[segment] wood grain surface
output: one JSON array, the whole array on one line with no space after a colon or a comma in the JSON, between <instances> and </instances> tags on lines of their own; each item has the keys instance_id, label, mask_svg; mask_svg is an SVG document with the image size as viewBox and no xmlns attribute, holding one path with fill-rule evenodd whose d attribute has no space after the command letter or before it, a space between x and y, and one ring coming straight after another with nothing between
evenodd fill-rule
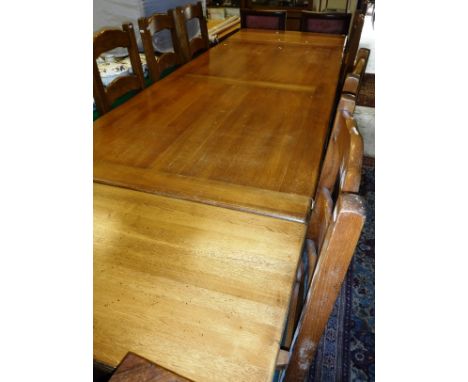
<instances>
[{"instance_id":1,"label":"wood grain surface","mask_svg":"<svg viewBox=\"0 0 468 382\"><path fill-rule=\"evenodd\" d=\"M273 374L306 229L304 224L182 200L94 183L94 358L98 361L115 367L129 350L184 377L197 381L270 381Z\"/></svg>"},{"instance_id":2,"label":"wood grain surface","mask_svg":"<svg viewBox=\"0 0 468 382\"><path fill-rule=\"evenodd\" d=\"M251 30L242 30L232 36L98 120L94 124L94 179L98 182L240 210L302 222L306 220L312 196L315 192L321 159L340 70L344 37L287 31L283 32Z\"/></svg>"}]
</instances>

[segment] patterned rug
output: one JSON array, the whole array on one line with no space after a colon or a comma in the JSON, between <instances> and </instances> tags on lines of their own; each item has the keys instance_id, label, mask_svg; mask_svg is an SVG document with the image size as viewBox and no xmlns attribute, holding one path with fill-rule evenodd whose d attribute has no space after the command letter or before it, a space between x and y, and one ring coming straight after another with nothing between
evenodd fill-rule
<instances>
[{"instance_id":1,"label":"patterned rug","mask_svg":"<svg viewBox=\"0 0 468 382\"><path fill-rule=\"evenodd\" d=\"M375 73L365 73L362 82L359 92L357 100L357 105L371 107L375 107Z\"/></svg>"},{"instance_id":2,"label":"patterned rug","mask_svg":"<svg viewBox=\"0 0 468 382\"><path fill-rule=\"evenodd\" d=\"M375 170L373 166L364 166L360 194L365 198L367 205L367 217L359 243L333 311L319 346L314 362L310 368L308 382L375 381L375 356L374 352L375 340L375 334L374 287L375 283L374 252L374 222L375 200L374 184L375 180Z\"/></svg>"}]
</instances>

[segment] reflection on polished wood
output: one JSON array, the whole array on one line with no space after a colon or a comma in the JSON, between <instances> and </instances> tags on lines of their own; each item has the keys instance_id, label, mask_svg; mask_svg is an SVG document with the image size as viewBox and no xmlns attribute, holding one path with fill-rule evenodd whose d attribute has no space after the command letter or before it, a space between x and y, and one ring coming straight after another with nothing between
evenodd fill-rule
<instances>
[{"instance_id":1,"label":"reflection on polished wood","mask_svg":"<svg viewBox=\"0 0 468 382\"><path fill-rule=\"evenodd\" d=\"M198 381L271 381L305 233L306 225L298 223L120 188L94 183L94 358L98 361L115 367L128 351L134 352L184 377Z\"/></svg>"},{"instance_id":2,"label":"reflection on polished wood","mask_svg":"<svg viewBox=\"0 0 468 382\"><path fill-rule=\"evenodd\" d=\"M231 37L230 41L254 42L263 43L274 43L281 42L290 45L305 45L318 46L337 47L343 50L344 44L344 37L338 35L306 32L286 31L276 31L274 32L266 30L254 29L244 29Z\"/></svg>"},{"instance_id":3,"label":"reflection on polished wood","mask_svg":"<svg viewBox=\"0 0 468 382\"><path fill-rule=\"evenodd\" d=\"M185 199L302 222L306 220L312 196L316 188L320 163L339 75L344 38L339 36L291 32L242 30L98 120L94 123L94 181Z\"/></svg>"}]
</instances>

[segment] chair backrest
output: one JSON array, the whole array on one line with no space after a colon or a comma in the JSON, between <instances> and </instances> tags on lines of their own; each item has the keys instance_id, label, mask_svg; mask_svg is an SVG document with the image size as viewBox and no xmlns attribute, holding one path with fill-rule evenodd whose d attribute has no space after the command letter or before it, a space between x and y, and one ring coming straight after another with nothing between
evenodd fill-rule
<instances>
[{"instance_id":1,"label":"chair backrest","mask_svg":"<svg viewBox=\"0 0 468 382\"><path fill-rule=\"evenodd\" d=\"M301 31L308 32L338 34L346 35L348 34L351 18L351 13L325 12L302 11L301 16Z\"/></svg>"},{"instance_id":2,"label":"chair backrest","mask_svg":"<svg viewBox=\"0 0 468 382\"><path fill-rule=\"evenodd\" d=\"M144 48L147 63L151 80L154 82L160 79L161 73L166 69L177 65L182 62L182 56L180 43L177 37L174 20L172 16L167 14L153 14L152 16L140 18L138 22ZM163 31L163 30L167 30L171 32L172 43L174 51L172 52L157 53L154 48L153 37L156 33Z\"/></svg>"},{"instance_id":3,"label":"chair backrest","mask_svg":"<svg viewBox=\"0 0 468 382\"><path fill-rule=\"evenodd\" d=\"M183 62L187 62L191 60L195 54L201 51L209 49L209 39L206 19L203 12L202 2L198 2L195 4L188 4L182 7L178 7L175 9L167 11L174 19L177 35L181 50ZM197 19L200 27L200 35L196 36L191 39L189 38L189 34L187 28L187 22L193 19Z\"/></svg>"},{"instance_id":4,"label":"chair backrest","mask_svg":"<svg viewBox=\"0 0 468 382\"><path fill-rule=\"evenodd\" d=\"M317 189L319 190L325 187L332 192L337 188L341 192L358 192L361 178L361 171L363 155L363 140L357 129L355 119L351 116L355 108L355 97L348 94L343 94L340 99L327 149L322 167Z\"/></svg>"},{"instance_id":5,"label":"chair backrest","mask_svg":"<svg viewBox=\"0 0 468 382\"><path fill-rule=\"evenodd\" d=\"M357 55L352 72L347 74L343 87L343 93L351 94L355 96L358 95L363 76L365 72L367 65L368 59L370 54L370 50L365 48L360 48Z\"/></svg>"},{"instance_id":6,"label":"chair backrest","mask_svg":"<svg viewBox=\"0 0 468 382\"><path fill-rule=\"evenodd\" d=\"M307 250L308 266L301 262L291 300L287 327L282 346L290 348L293 331L297 324L303 303L303 287L305 280L309 281L314 274L317 262L317 254L322 250L327 231L332 221L333 204L339 200L341 194L345 192L357 192L359 189L363 151L363 142L352 116L356 104L354 96L344 94L341 98L337 110L332 131L320 177L313 210L309 221L306 244ZM336 195L331 194L336 192Z\"/></svg>"},{"instance_id":7,"label":"chair backrest","mask_svg":"<svg viewBox=\"0 0 468 382\"><path fill-rule=\"evenodd\" d=\"M98 32L94 37L93 42L93 93L97 108L100 114L104 114L110 111L112 103L130 91L135 90L142 90L144 87L144 76L135 36L132 24L122 24L122 30L116 29L109 29ZM119 77L115 79L106 87L104 87L96 61L102 53L112 50L120 47L127 48L129 55L132 68L133 74Z\"/></svg>"},{"instance_id":8,"label":"chair backrest","mask_svg":"<svg viewBox=\"0 0 468 382\"><path fill-rule=\"evenodd\" d=\"M284 381L293 382L305 380L315 353L334 305L359 239L365 221L365 209L363 200L359 195L348 193L341 193L334 208L329 189L321 188L318 193L313 213L321 215L318 221L320 236L316 239L321 241L318 252L318 260L309 286L305 302L294 337L286 368Z\"/></svg>"},{"instance_id":9,"label":"chair backrest","mask_svg":"<svg viewBox=\"0 0 468 382\"><path fill-rule=\"evenodd\" d=\"M351 28L348 40L345 49L345 56L343 62L343 73L345 74L350 73L353 69L354 64L358 49L362 31L364 23L365 16L363 12L356 11ZM343 76L340 78L344 78L344 74Z\"/></svg>"},{"instance_id":10,"label":"chair backrest","mask_svg":"<svg viewBox=\"0 0 468 382\"><path fill-rule=\"evenodd\" d=\"M278 30L285 30L286 24L287 12L279 10L264 10L244 9L240 9L241 21L241 28L267 29Z\"/></svg>"}]
</instances>

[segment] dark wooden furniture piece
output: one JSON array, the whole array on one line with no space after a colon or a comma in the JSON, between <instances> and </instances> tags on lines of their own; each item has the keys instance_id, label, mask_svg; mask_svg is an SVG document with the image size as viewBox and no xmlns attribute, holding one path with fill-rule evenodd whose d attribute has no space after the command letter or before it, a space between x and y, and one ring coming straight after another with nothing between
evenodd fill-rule
<instances>
[{"instance_id":1,"label":"dark wooden furniture piece","mask_svg":"<svg viewBox=\"0 0 468 382\"><path fill-rule=\"evenodd\" d=\"M129 352L122 361L117 368L108 382L190 382L192 381L179 375L152 362L136 354Z\"/></svg>"},{"instance_id":2,"label":"dark wooden furniture piece","mask_svg":"<svg viewBox=\"0 0 468 382\"><path fill-rule=\"evenodd\" d=\"M188 4L182 7L178 7L174 10L169 10L169 13L174 19L178 39L180 43L183 61L186 62L190 61L194 56L196 54L209 48L209 40L206 19L203 12L202 2L198 2L195 4ZM187 21L192 20L193 19L197 19L200 27L200 35L195 37L190 40L187 28Z\"/></svg>"},{"instance_id":3,"label":"dark wooden furniture piece","mask_svg":"<svg viewBox=\"0 0 468 382\"><path fill-rule=\"evenodd\" d=\"M363 76L365 72L367 65L368 59L370 54L370 50L366 48L360 48L357 55L352 72L347 74L343 88L342 92L356 96L358 95Z\"/></svg>"},{"instance_id":4,"label":"dark wooden furniture piece","mask_svg":"<svg viewBox=\"0 0 468 382\"><path fill-rule=\"evenodd\" d=\"M120 97L133 90L138 91L144 89L144 76L132 24L122 24L122 30L114 29L109 29L98 32L94 37L93 42L93 93L97 109L101 115L110 111L113 103ZM97 65L96 61L101 54L119 47L127 48L132 66L133 74L119 77L114 80L106 87L104 87Z\"/></svg>"},{"instance_id":5,"label":"dark wooden furniture piece","mask_svg":"<svg viewBox=\"0 0 468 382\"><path fill-rule=\"evenodd\" d=\"M262 3L257 2L253 2L249 0L241 0L240 8L243 9L274 11L276 10L285 11L287 14L285 22L285 30L298 31L300 30L300 24L301 14L302 10L312 10L312 0L309 5L302 4L297 4L297 2L292 6L281 6L278 4L270 5Z\"/></svg>"},{"instance_id":6,"label":"dark wooden furniture piece","mask_svg":"<svg viewBox=\"0 0 468 382\"><path fill-rule=\"evenodd\" d=\"M350 23L352 14L348 13L328 12L329 13L321 12L302 11L301 24L301 30L307 32L338 34L347 35L349 30Z\"/></svg>"},{"instance_id":7,"label":"dark wooden furniture piece","mask_svg":"<svg viewBox=\"0 0 468 382\"><path fill-rule=\"evenodd\" d=\"M240 9L241 21L241 28L267 29L280 30L285 30L286 26L286 22L287 12L279 10L264 10L244 9Z\"/></svg>"},{"instance_id":8,"label":"dark wooden furniture piece","mask_svg":"<svg viewBox=\"0 0 468 382\"><path fill-rule=\"evenodd\" d=\"M228 381L271 381L288 310L290 295L301 253L306 230L305 224L121 188L94 183L93 325L93 359L114 368L130 350L180 375L195 381L211 382Z\"/></svg>"},{"instance_id":9,"label":"dark wooden furniture piece","mask_svg":"<svg viewBox=\"0 0 468 382\"><path fill-rule=\"evenodd\" d=\"M239 0L206 0L206 6L209 7L214 7L239 8L241 4L240 5L241 1Z\"/></svg>"},{"instance_id":10,"label":"dark wooden furniture piece","mask_svg":"<svg viewBox=\"0 0 468 382\"><path fill-rule=\"evenodd\" d=\"M98 182L265 215L301 222L307 222L312 198L316 191L323 150L331 116L341 63L344 36L311 34L302 32L241 29L235 34L160 81L157 86L151 86L94 123L94 180Z\"/></svg>"},{"instance_id":11,"label":"dark wooden furniture piece","mask_svg":"<svg viewBox=\"0 0 468 382\"><path fill-rule=\"evenodd\" d=\"M173 16L166 14L153 14L153 16L141 18L138 21L141 36L144 48L145 55L151 80L155 82L159 80L162 72L167 69L180 64L183 58L180 43L176 31ZM170 30L174 52L167 52L163 53L155 51L153 44L153 35L163 30Z\"/></svg>"},{"instance_id":12,"label":"dark wooden furniture piece","mask_svg":"<svg viewBox=\"0 0 468 382\"><path fill-rule=\"evenodd\" d=\"M286 25L286 30L292 30L299 31L301 26L302 11L329 12L353 12L353 10L348 8L348 1L343 1L343 10L327 10L328 3L325 4L325 8L322 4L322 0L320 0L319 4L311 0L289 0L285 1L251 0L240 0L240 8L245 10L245 8L257 10L282 10L287 12Z\"/></svg>"}]
</instances>

